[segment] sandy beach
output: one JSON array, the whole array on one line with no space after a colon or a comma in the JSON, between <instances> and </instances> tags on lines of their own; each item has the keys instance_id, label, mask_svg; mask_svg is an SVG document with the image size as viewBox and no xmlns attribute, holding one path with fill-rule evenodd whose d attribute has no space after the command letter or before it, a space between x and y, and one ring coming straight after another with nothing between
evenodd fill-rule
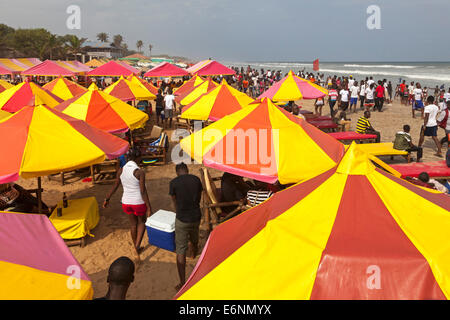
<instances>
[{"instance_id":1,"label":"sandy beach","mask_svg":"<svg viewBox=\"0 0 450 320\"><path fill-rule=\"evenodd\" d=\"M69 199L76 199L95 195L99 205L100 217L99 225L91 232L95 236L89 238L85 247L70 247L73 254L91 278L94 289L94 298L103 296L107 289L106 277L109 266L115 259L121 256L127 256L135 260L131 244L127 217L122 211L120 202L121 190L117 191L110 201L110 207L103 209L101 205L111 185L93 185L89 182L84 182L79 178L69 180L69 184L62 187L58 181L53 181L43 178L42 183L44 190L43 199L46 204L52 206L62 199L62 192L66 191ZM134 282L128 292L127 299L172 299L176 292L175 287L178 283L178 278L174 253L149 245L146 234L143 241L145 249L141 255L141 260L138 264ZM396 132L402 129L403 124L410 124L414 144L418 143L420 127L423 122L419 115L416 119L411 119L411 107L402 105L397 99L392 105L385 105L382 113L372 112L371 122L374 127L381 132L381 142L392 142ZM168 193L170 180L176 176L174 163L170 163L163 166L150 166L146 168L147 174L147 187L150 199L154 212L160 209L173 210L171 199ZM435 145L431 139L425 139L423 162L443 160L433 155L435 151ZM36 188L36 179L25 180L21 178L17 183L26 188ZM363 113L360 111L356 114L347 114L352 121L351 131L355 129L356 121ZM304 109L314 111L313 101L297 101ZM195 266L197 259L187 259L187 277ZM189 165L190 173L198 175L200 165ZM202 225L200 245L203 246L206 241L206 231ZM326 104L323 109L323 115L329 115L329 109ZM397 163L407 161L397 156L393 161ZM221 176L219 171L211 171L213 176ZM392 162L389 157L381 157L388 163ZM443 137L443 131L439 128L439 138ZM176 143L170 143L172 148Z\"/></svg>"}]
</instances>

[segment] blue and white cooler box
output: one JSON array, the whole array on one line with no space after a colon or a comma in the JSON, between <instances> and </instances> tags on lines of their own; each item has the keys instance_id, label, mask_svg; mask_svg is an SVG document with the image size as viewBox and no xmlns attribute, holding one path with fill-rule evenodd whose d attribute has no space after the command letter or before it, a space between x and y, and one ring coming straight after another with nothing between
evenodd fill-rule
<instances>
[{"instance_id":1,"label":"blue and white cooler box","mask_svg":"<svg viewBox=\"0 0 450 320\"><path fill-rule=\"evenodd\" d=\"M159 210L148 218L146 222L146 227L149 240L150 244L160 248L165 249L169 251L175 251L175 224L176 214L173 212L163 210Z\"/></svg>"}]
</instances>

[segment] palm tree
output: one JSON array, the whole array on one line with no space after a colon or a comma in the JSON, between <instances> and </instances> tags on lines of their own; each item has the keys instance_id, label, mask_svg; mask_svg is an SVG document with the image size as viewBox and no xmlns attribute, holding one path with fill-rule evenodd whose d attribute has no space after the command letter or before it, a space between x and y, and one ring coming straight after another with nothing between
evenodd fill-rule
<instances>
[{"instance_id":1,"label":"palm tree","mask_svg":"<svg viewBox=\"0 0 450 320\"><path fill-rule=\"evenodd\" d=\"M45 46L45 51L49 50L48 51L50 60L53 60L53 53L55 49L59 49L62 46L63 42L60 37L52 34L48 39L48 40Z\"/></svg>"},{"instance_id":2,"label":"palm tree","mask_svg":"<svg viewBox=\"0 0 450 320\"><path fill-rule=\"evenodd\" d=\"M142 53L141 48L142 50L143 45L144 45L142 40L138 40L136 44L136 46L139 52Z\"/></svg>"},{"instance_id":3,"label":"palm tree","mask_svg":"<svg viewBox=\"0 0 450 320\"><path fill-rule=\"evenodd\" d=\"M68 52L76 56L83 52L83 43L88 39L86 38L78 38L77 36L73 35L67 35L66 38L66 44L68 48Z\"/></svg>"},{"instance_id":4,"label":"palm tree","mask_svg":"<svg viewBox=\"0 0 450 320\"><path fill-rule=\"evenodd\" d=\"M107 33L103 32L97 34L97 39L102 42L107 42L109 37Z\"/></svg>"},{"instance_id":5,"label":"palm tree","mask_svg":"<svg viewBox=\"0 0 450 320\"><path fill-rule=\"evenodd\" d=\"M151 56L151 53L153 46L152 44L149 44L148 49L149 47L149 56Z\"/></svg>"},{"instance_id":6,"label":"palm tree","mask_svg":"<svg viewBox=\"0 0 450 320\"><path fill-rule=\"evenodd\" d=\"M120 48L123 41L123 37L119 34L118 35L114 35L113 39L113 43L115 47Z\"/></svg>"}]
</instances>

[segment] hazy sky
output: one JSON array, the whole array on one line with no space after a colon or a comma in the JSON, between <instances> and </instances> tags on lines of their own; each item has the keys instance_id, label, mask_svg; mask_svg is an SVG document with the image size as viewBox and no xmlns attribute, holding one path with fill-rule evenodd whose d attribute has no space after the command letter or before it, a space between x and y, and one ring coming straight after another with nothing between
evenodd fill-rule
<instances>
[{"instance_id":1,"label":"hazy sky","mask_svg":"<svg viewBox=\"0 0 450 320\"><path fill-rule=\"evenodd\" d=\"M121 34L131 50L135 48L136 40L143 40L146 55L149 43L153 44L153 54L163 53L186 56L195 59L211 58L228 61L310 61L316 58L327 61L450 61L450 42L447 34L450 29L450 0L246 0L58 0L0 0L0 22L16 28L43 27L56 34L72 33L95 41L98 32L106 32L111 36ZM70 30L65 26L68 15L65 11L69 5L78 5L81 9L81 30ZM381 10L381 30L369 30L366 25L368 16L366 12L368 5L378 5Z\"/></svg>"}]
</instances>

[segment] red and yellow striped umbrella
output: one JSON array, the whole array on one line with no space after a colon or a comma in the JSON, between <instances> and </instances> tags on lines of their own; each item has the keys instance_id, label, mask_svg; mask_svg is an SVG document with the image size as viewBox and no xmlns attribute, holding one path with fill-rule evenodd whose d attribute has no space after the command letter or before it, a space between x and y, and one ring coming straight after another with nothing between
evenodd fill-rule
<instances>
[{"instance_id":1,"label":"red and yellow striped umbrella","mask_svg":"<svg viewBox=\"0 0 450 320\"><path fill-rule=\"evenodd\" d=\"M193 88L193 90L188 93L184 98L179 101L183 105L187 105L191 103L199 97L205 93L211 90L217 86L219 85L210 78L209 78L197 86Z\"/></svg>"},{"instance_id":2,"label":"red and yellow striped umbrella","mask_svg":"<svg viewBox=\"0 0 450 320\"><path fill-rule=\"evenodd\" d=\"M185 82L179 87L175 89L174 90L175 100L178 104L179 103L196 87L203 83L205 80L199 76L196 75L192 77L192 78Z\"/></svg>"},{"instance_id":3,"label":"red and yellow striped umbrella","mask_svg":"<svg viewBox=\"0 0 450 320\"><path fill-rule=\"evenodd\" d=\"M0 184L15 181L20 177L28 178L45 176L51 174L78 169L102 162L107 158L112 159L124 154L128 148L127 142L113 135L92 126L81 120L76 119L46 106L26 106L12 116L0 121L0 135L4 152L0 158Z\"/></svg>"},{"instance_id":4,"label":"red and yellow striped umbrella","mask_svg":"<svg viewBox=\"0 0 450 320\"><path fill-rule=\"evenodd\" d=\"M62 99L67 100L74 97L84 93L88 90L87 89L78 84L60 76L52 81L44 85L43 88L51 92Z\"/></svg>"},{"instance_id":5,"label":"red and yellow striped umbrella","mask_svg":"<svg viewBox=\"0 0 450 320\"><path fill-rule=\"evenodd\" d=\"M183 108L180 117L182 118L196 120L207 120L216 121L228 115L240 110L244 107L248 106L254 100L244 93L237 90L228 85L224 79L220 85L204 94Z\"/></svg>"},{"instance_id":6,"label":"red and yellow striped umbrella","mask_svg":"<svg viewBox=\"0 0 450 320\"><path fill-rule=\"evenodd\" d=\"M289 299L450 299L450 202L447 195L428 191L391 175L374 166L369 160L367 155L354 144L346 153L339 165L318 176L276 194L267 201L216 227L210 235L199 261L186 284L175 297L181 299L260 300Z\"/></svg>"},{"instance_id":7,"label":"red and yellow striped umbrella","mask_svg":"<svg viewBox=\"0 0 450 320\"><path fill-rule=\"evenodd\" d=\"M289 71L288 75L273 85L266 91L258 97L260 99L264 98L268 98L275 101L295 101L301 99L315 99L323 97L327 95L328 91L324 88L305 79L301 78L297 76L291 71Z\"/></svg>"},{"instance_id":8,"label":"red and yellow striped umbrella","mask_svg":"<svg viewBox=\"0 0 450 320\"><path fill-rule=\"evenodd\" d=\"M148 115L145 113L115 97L100 91L92 84L88 91L78 96L68 100L55 107L56 110L75 118L86 121L88 124L111 133L125 132L129 129L133 130L142 127L148 119Z\"/></svg>"},{"instance_id":9,"label":"red and yellow striped umbrella","mask_svg":"<svg viewBox=\"0 0 450 320\"><path fill-rule=\"evenodd\" d=\"M274 183L278 180L282 184L296 183L319 174L336 166L344 154L344 145L325 133L301 119L276 106L268 98L258 105L250 105L241 110L229 115L201 130L181 140L180 144L182 149L196 161L209 167L269 183Z\"/></svg>"},{"instance_id":10,"label":"red and yellow striped umbrella","mask_svg":"<svg viewBox=\"0 0 450 320\"><path fill-rule=\"evenodd\" d=\"M7 89L11 88L14 86L8 82L4 80L0 79L0 93L6 90Z\"/></svg>"},{"instance_id":11,"label":"red and yellow striped umbrella","mask_svg":"<svg viewBox=\"0 0 450 320\"><path fill-rule=\"evenodd\" d=\"M158 88L143 79L140 78L134 75L130 75L127 79L133 83L142 85L155 96L158 94Z\"/></svg>"},{"instance_id":12,"label":"red and yellow striped umbrella","mask_svg":"<svg viewBox=\"0 0 450 320\"><path fill-rule=\"evenodd\" d=\"M145 100L151 100L157 97L148 90L148 89L141 85L130 81L121 76L118 81L117 81L108 87L103 90L106 93L116 97L124 101Z\"/></svg>"},{"instance_id":13,"label":"red and yellow striped umbrella","mask_svg":"<svg viewBox=\"0 0 450 320\"><path fill-rule=\"evenodd\" d=\"M0 300L69 300L92 299L93 295L92 283L88 276L47 217L39 214L25 214L6 212L0 212L0 271L0 279L1 285Z\"/></svg>"},{"instance_id":14,"label":"red and yellow striped umbrella","mask_svg":"<svg viewBox=\"0 0 450 320\"><path fill-rule=\"evenodd\" d=\"M25 81L0 93L0 110L2 110L13 113L16 112L25 106L35 106L44 104L52 108L61 103L63 100L52 93L44 89L38 85L34 83Z\"/></svg>"}]
</instances>

